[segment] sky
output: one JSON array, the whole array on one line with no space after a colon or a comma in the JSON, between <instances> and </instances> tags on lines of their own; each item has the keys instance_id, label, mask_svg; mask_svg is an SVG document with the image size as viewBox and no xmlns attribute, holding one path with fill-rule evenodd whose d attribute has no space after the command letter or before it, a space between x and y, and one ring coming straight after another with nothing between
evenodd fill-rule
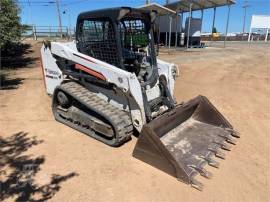
<instances>
[{"instance_id":1,"label":"sky","mask_svg":"<svg viewBox=\"0 0 270 202\"><path fill-rule=\"evenodd\" d=\"M123 6L138 7L145 4L145 0L59 0L60 4L61 17L63 26L69 26L69 23L72 27L76 27L76 19L79 13L97 9L115 7ZM21 20L23 24L34 24L37 26L59 26L55 0L16 0L21 9ZM246 2L243 0L236 0L236 4L231 6L230 19L228 32L242 32L244 19L244 11L243 7L244 3L248 5L246 12L246 22L245 31L248 32L252 15L270 15L270 0L250 0ZM226 25L228 6L216 8L216 19L215 26L218 32L225 33ZM203 32L209 32L211 31L214 9L208 9L204 11L204 17L202 29ZM151 3L155 2L164 5L166 1L164 0L150 0ZM202 12L197 11L193 13L193 17L200 17ZM188 16L187 12L184 16L184 20ZM64 10L66 14L63 14Z\"/></svg>"}]
</instances>

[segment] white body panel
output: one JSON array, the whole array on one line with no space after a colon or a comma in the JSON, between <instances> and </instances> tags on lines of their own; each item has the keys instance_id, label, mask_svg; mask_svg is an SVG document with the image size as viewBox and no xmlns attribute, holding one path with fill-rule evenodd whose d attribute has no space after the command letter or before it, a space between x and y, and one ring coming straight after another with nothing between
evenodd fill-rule
<instances>
[{"instance_id":1,"label":"white body panel","mask_svg":"<svg viewBox=\"0 0 270 202\"><path fill-rule=\"evenodd\" d=\"M52 95L56 86L60 85L63 79L63 76L61 70L59 69L55 59L52 55L50 50L47 47L46 49L44 43L41 49L41 51L42 69L44 77L46 90L47 94Z\"/></svg>"},{"instance_id":2,"label":"white body panel","mask_svg":"<svg viewBox=\"0 0 270 202\"><path fill-rule=\"evenodd\" d=\"M159 75L163 75L165 76L167 80L167 84L171 94L172 96L174 93L175 77L178 77L179 75L179 67L173 63L169 63L159 59L157 59L158 69L158 71Z\"/></svg>"},{"instance_id":3,"label":"white body panel","mask_svg":"<svg viewBox=\"0 0 270 202\"><path fill-rule=\"evenodd\" d=\"M62 74L56 63L55 58L51 55L56 55L67 60L72 61L85 67L95 71L101 74L105 77L107 82L115 84L119 88L125 93L132 97L134 101L130 101L129 108L131 115L132 120L135 127L138 131L141 131L142 127L146 122L144 106L142 93L140 84L135 74L128 72L109 64L79 52L77 50L75 42L68 42L70 43L51 42L50 48L43 45L41 51L44 73L46 76L46 70L54 71L60 79L52 79L45 76L46 89L48 94L52 95L55 89L64 79ZM158 69L159 75L163 75L167 78L168 86L173 95L174 82L174 78L172 73L173 69L177 68L174 64L165 62L161 60L158 60ZM160 96L159 90L156 86L151 89L147 89L147 96L149 100L153 99Z\"/></svg>"}]
</instances>

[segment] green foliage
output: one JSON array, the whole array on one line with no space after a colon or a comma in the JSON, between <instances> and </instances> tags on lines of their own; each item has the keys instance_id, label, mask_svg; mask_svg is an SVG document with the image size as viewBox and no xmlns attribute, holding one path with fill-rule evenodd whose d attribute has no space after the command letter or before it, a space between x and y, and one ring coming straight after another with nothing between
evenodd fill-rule
<instances>
[{"instance_id":1,"label":"green foliage","mask_svg":"<svg viewBox=\"0 0 270 202\"><path fill-rule=\"evenodd\" d=\"M20 14L20 9L17 4L15 0L0 0L0 46L1 52L9 47L7 45L18 41L20 38L24 26L21 25L20 21L19 12Z\"/></svg>"},{"instance_id":2,"label":"green foliage","mask_svg":"<svg viewBox=\"0 0 270 202\"><path fill-rule=\"evenodd\" d=\"M212 32L213 33L217 33L217 31L216 27L213 27Z\"/></svg>"},{"instance_id":3,"label":"green foliage","mask_svg":"<svg viewBox=\"0 0 270 202\"><path fill-rule=\"evenodd\" d=\"M130 33L132 34L127 34L125 40L125 45L130 45L132 40L132 44L136 46L142 47L146 47L147 46L148 38L146 34L144 33L140 33L134 34Z\"/></svg>"}]
</instances>

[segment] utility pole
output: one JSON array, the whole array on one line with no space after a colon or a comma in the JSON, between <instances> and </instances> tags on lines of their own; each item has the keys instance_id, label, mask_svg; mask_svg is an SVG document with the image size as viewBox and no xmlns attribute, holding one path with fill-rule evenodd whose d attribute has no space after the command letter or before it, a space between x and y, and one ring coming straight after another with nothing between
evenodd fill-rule
<instances>
[{"instance_id":1,"label":"utility pole","mask_svg":"<svg viewBox=\"0 0 270 202\"><path fill-rule=\"evenodd\" d=\"M71 39L71 23L70 10L66 4L65 9L63 12L63 14L67 14L68 16L68 34Z\"/></svg>"},{"instance_id":2,"label":"utility pole","mask_svg":"<svg viewBox=\"0 0 270 202\"><path fill-rule=\"evenodd\" d=\"M58 15L59 25L59 31L62 39L62 27L61 16L60 9L59 0L56 0L57 11Z\"/></svg>"},{"instance_id":3,"label":"utility pole","mask_svg":"<svg viewBox=\"0 0 270 202\"><path fill-rule=\"evenodd\" d=\"M33 25L34 24L32 19L32 15L31 8L30 0L28 0L29 9L30 23Z\"/></svg>"},{"instance_id":4,"label":"utility pole","mask_svg":"<svg viewBox=\"0 0 270 202\"><path fill-rule=\"evenodd\" d=\"M243 38L245 31L246 15L246 10L248 6L249 8L248 1L246 1L248 0L244 1L244 5L242 7L244 10L243 24L242 37L242 41L243 39Z\"/></svg>"},{"instance_id":5,"label":"utility pole","mask_svg":"<svg viewBox=\"0 0 270 202\"><path fill-rule=\"evenodd\" d=\"M36 32L36 28L33 21L32 17L32 13L31 8L30 0L28 0L29 10L30 24L31 22L33 36L36 41L37 39Z\"/></svg>"}]
</instances>

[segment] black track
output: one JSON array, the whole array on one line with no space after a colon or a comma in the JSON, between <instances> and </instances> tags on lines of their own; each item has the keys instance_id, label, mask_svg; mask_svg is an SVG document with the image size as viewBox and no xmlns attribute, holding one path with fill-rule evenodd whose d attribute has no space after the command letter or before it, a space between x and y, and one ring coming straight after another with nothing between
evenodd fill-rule
<instances>
[{"instance_id":1,"label":"black track","mask_svg":"<svg viewBox=\"0 0 270 202\"><path fill-rule=\"evenodd\" d=\"M72 81L62 84L55 89L53 98L52 107L54 115L56 120L75 129L111 146L118 146L129 140L133 131L133 126L128 112L121 110L102 99L95 93L90 91L81 85L73 81ZM60 106L57 99L57 95L60 91L65 93L69 98L72 104L68 108L64 109ZM101 126L107 127L108 131L113 131L112 137L108 137L108 134L104 134L99 130L95 129L95 125L100 127ZM75 115L72 114L72 109L75 105L79 112ZM85 121L81 122L82 117L93 117L93 119L89 118L89 121ZM80 112L81 112L81 117L77 118L76 118ZM65 116L62 116L64 112Z\"/></svg>"}]
</instances>

